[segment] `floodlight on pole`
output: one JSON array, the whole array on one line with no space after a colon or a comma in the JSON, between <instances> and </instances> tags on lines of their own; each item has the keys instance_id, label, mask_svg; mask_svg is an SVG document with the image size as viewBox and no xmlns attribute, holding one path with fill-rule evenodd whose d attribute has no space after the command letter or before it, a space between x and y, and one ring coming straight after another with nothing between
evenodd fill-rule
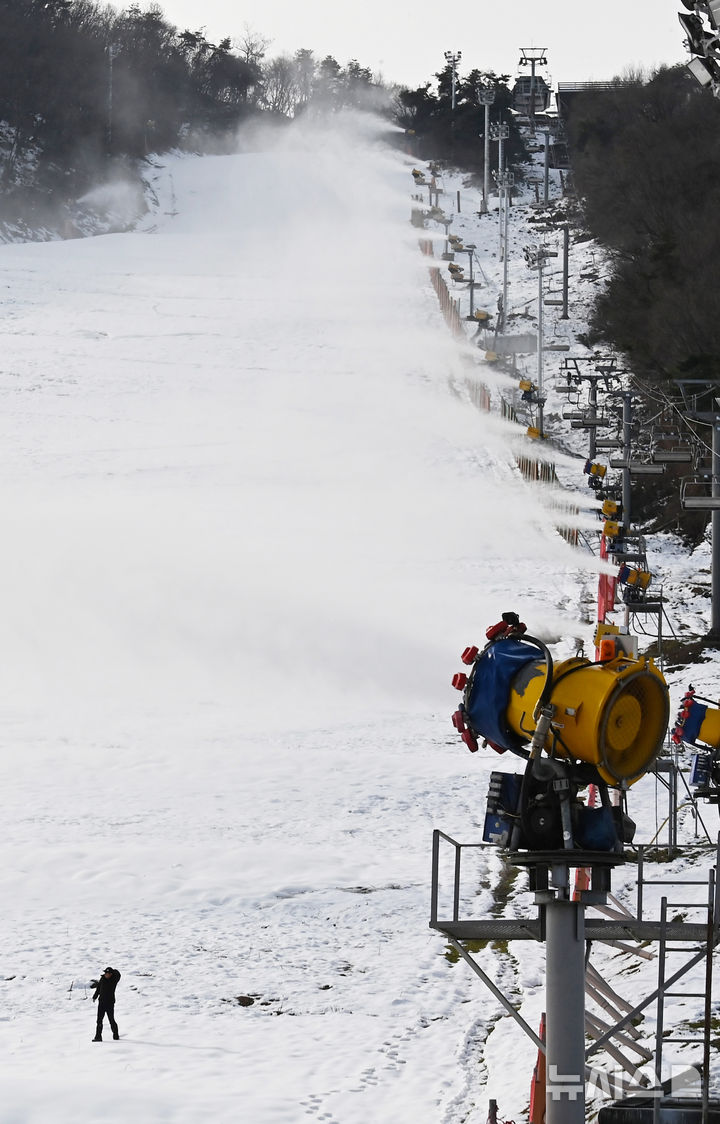
<instances>
[{"instance_id":1,"label":"floodlight on pole","mask_svg":"<svg viewBox=\"0 0 720 1124\"><path fill-rule=\"evenodd\" d=\"M451 68L451 107L454 114L456 104L456 91L457 65L460 61L462 55L462 51L453 52L445 51L444 55L446 62Z\"/></svg>"},{"instance_id":2,"label":"floodlight on pole","mask_svg":"<svg viewBox=\"0 0 720 1124\"><path fill-rule=\"evenodd\" d=\"M112 148L113 132L113 63L119 52L119 48L115 43L110 43L107 48L108 64L108 81L107 104L107 140L108 150Z\"/></svg>"},{"instance_id":3,"label":"floodlight on pole","mask_svg":"<svg viewBox=\"0 0 720 1124\"><path fill-rule=\"evenodd\" d=\"M504 157L504 142L508 140L510 135L510 128L508 124L504 123L492 125L490 129L490 139L498 143L498 174L499 180L503 175L505 166Z\"/></svg>"},{"instance_id":4,"label":"floodlight on pole","mask_svg":"<svg viewBox=\"0 0 720 1124\"><path fill-rule=\"evenodd\" d=\"M484 107L484 151L483 174L483 193L481 209L481 213L485 214L488 210L489 182L489 170L490 114L490 108L495 100L495 89L491 87L483 87L477 92L478 103Z\"/></svg>"},{"instance_id":5,"label":"floodlight on pole","mask_svg":"<svg viewBox=\"0 0 720 1124\"><path fill-rule=\"evenodd\" d=\"M687 69L701 86L706 87L711 86L716 79L716 77L708 60L697 58L693 58L687 65Z\"/></svg>"},{"instance_id":6,"label":"floodlight on pole","mask_svg":"<svg viewBox=\"0 0 720 1124\"><path fill-rule=\"evenodd\" d=\"M678 19L685 32L687 39L687 45L690 52L697 55L706 55L708 47L708 41L714 38L704 31L702 20L695 14L678 13Z\"/></svg>"},{"instance_id":7,"label":"floodlight on pole","mask_svg":"<svg viewBox=\"0 0 720 1124\"><path fill-rule=\"evenodd\" d=\"M701 12L708 17L712 26L716 29L720 29L720 0L680 0L681 3L691 12L699 16Z\"/></svg>"},{"instance_id":8,"label":"floodlight on pole","mask_svg":"<svg viewBox=\"0 0 720 1124\"><path fill-rule=\"evenodd\" d=\"M687 68L698 83L705 88L710 88L714 96L720 97L720 0L680 0L691 14L678 13L678 18L686 34L686 46L692 57ZM707 30L703 22L704 17L708 20L711 30Z\"/></svg>"},{"instance_id":9,"label":"floodlight on pole","mask_svg":"<svg viewBox=\"0 0 720 1124\"><path fill-rule=\"evenodd\" d=\"M544 437L544 406L545 402L544 387L543 342L543 306L544 300L543 277L543 271L548 259L557 257L558 253L538 244L531 244L523 248L523 253L526 264L530 269L537 270L538 276L538 320L537 343L537 374L538 402L537 427L540 437Z\"/></svg>"},{"instance_id":10,"label":"floodlight on pole","mask_svg":"<svg viewBox=\"0 0 720 1124\"><path fill-rule=\"evenodd\" d=\"M680 0L691 11L698 15L703 14L708 18L712 27L716 30L720 30L720 0Z\"/></svg>"}]
</instances>

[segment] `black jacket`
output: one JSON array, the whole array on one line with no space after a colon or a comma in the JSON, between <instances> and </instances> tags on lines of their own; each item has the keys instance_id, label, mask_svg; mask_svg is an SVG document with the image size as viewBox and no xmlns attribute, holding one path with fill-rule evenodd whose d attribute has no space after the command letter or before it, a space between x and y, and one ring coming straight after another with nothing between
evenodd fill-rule
<instances>
[{"instance_id":1,"label":"black jacket","mask_svg":"<svg viewBox=\"0 0 720 1124\"><path fill-rule=\"evenodd\" d=\"M93 1002L99 998L105 1005L113 1005L115 998L115 989L121 977L121 973L117 970L113 968L111 976L102 975L97 983L95 992L93 996Z\"/></svg>"}]
</instances>

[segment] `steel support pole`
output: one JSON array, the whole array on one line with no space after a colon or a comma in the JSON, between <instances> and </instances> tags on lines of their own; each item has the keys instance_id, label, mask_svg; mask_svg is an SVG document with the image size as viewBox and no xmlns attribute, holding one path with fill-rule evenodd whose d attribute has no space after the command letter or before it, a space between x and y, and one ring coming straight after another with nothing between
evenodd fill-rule
<instances>
[{"instance_id":1,"label":"steel support pole","mask_svg":"<svg viewBox=\"0 0 720 1124\"><path fill-rule=\"evenodd\" d=\"M720 509L713 509L711 515L711 618L709 638L720 644ZM711 493L713 498L720 497L720 416L716 416L712 423L712 484Z\"/></svg>"},{"instance_id":2,"label":"steel support pole","mask_svg":"<svg viewBox=\"0 0 720 1124\"><path fill-rule=\"evenodd\" d=\"M549 132L547 129L544 133L544 202L546 206L549 201Z\"/></svg>"},{"instance_id":3,"label":"steel support pole","mask_svg":"<svg viewBox=\"0 0 720 1124\"><path fill-rule=\"evenodd\" d=\"M665 976L666 962L667 910L667 897L663 896L661 902L660 934L658 952L658 977L656 1027L656 1039L654 1063L656 1087L653 1102L653 1124L660 1124L661 1113L662 1087L662 1064L665 996L666 985Z\"/></svg>"},{"instance_id":4,"label":"steel support pole","mask_svg":"<svg viewBox=\"0 0 720 1124\"><path fill-rule=\"evenodd\" d=\"M584 905L560 896L545 905L546 943L546 1124L585 1124L585 966ZM565 868L568 886L557 893L569 893L569 868Z\"/></svg>"},{"instance_id":5,"label":"steel support pole","mask_svg":"<svg viewBox=\"0 0 720 1124\"><path fill-rule=\"evenodd\" d=\"M536 63L534 59L531 62L531 70L530 93L529 106L530 112L529 116L530 132L530 136L534 139L536 134L535 125L535 69Z\"/></svg>"},{"instance_id":6,"label":"steel support pole","mask_svg":"<svg viewBox=\"0 0 720 1124\"><path fill-rule=\"evenodd\" d=\"M702 1124L708 1124L709 1116L709 1101L711 1053L712 1003L714 932L714 905L716 893L716 871L711 869L709 873L708 894L708 926L706 942L707 955L706 960L703 1057L702 1106Z\"/></svg>"},{"instance_id":7,"label":"steel support pole","mask_svg":"<svg viewBox=\"0 0 720 1124\"><path fill-rule=\"evenodd\" d=\"M499 222L499 244L500 260L502 261L506 255L507 247L504 239L505 235L504 218L503 209L507 207L507 197L506 188L503 181L503 186L500 187L498 216Z\"/></svg>"},{"instance_id":8,"label":"steel support pole","mask_svg":"<svg viewBox=\"0 0 720 1124\"><path fill-rule=\"evenodd\" d=\"M543 358L543 348L544 344L543 329L543 259L541 254L538 260L538 320L537 343L537 392L539 401L538 408L538 427L541 437L544 436L544 430L543 383L544 379Z\"/></svg>"},{"instance_id":9,"label":"steel support pole","mask_svg":"<svg viewBox=\"0 0 720 1124\"><path fill-rule=\"evenodd\" d=\"M632 399L630 394L624 393L623 398L622 422L623 428L623 459L626 464L630 461L631 452ZM630 471L627 467L622 469L622 525L625 532L629 532L630 528L631 502L631 476Z\"/></svg>"},{"instance_id":10,"label":"steel support pole","mask_svg":"<svg viewBox=\"0 0 720 1124\"><path fill-rule=\"evenodd\" d=\"M108 85L107 108L107 139L108 149L110 150L112 146L113 134L113 61L118 49L111 43L108 47Z\"/></svg>"},{"instance_id":11,"label":"steel support pole","mask_svg":"<svg viewBox=\"0 0 720 1124\"><path fill-rule=\"evenodd\" d=\"M588 398L589 402L589 420L594 423L597 419L598 388L596 379L591 379L589 386ZM588 459L594 462L597 450L596 442L597 434L597 428L593 423L589 430Z\"/></svg>"},{"instance_id":12,"label":"steel support pole","mask_svg":"<svg viewBox=\"0 0 720 1124\"><path fill-rule=\"evenodd\" d=\"M483 190L482 209L483 213L488 213L489 183L489 172L490 168L489 147L489 143L490 139L489 134L490 104L485 101L484 108L484 141Z\"/></svg>"},{"instance_id":13,"label":"steel support pole","mask_svg":"<svg viewBox=\"0 0 720 1124\"><path fill-rule=\"evenodd\" d=\"M567 320L569 316L569 224L565 224L563 228L563 293L562 298L563 302L561 319Z\"/></svg>"},{"instance_id":14,"label":"steel support pole","mask_svg":"<svg viewBox=\"0 0 720 1124\"><path fill-rule=\"evenodd\" d=\"M503 313L502 328L504 332L507 319L508 297L508 260L509 256L508 247L509 219L508 190L507 184L501 188L501 198L504 202L503 225L504 232L503 279Z\"/></svg>"},{"instance_id":15,"label":"steel support pole","mask_svg":"<svg viewBox=\"0 0 720 1124\"><path fill-rule=\"evenodd\" d=\"M469 273L470 277L469 282L469 315L471 319L474 314L474 284L473 257L473 251L468 251L469 263Z\"/></svg>"}]
</instances>

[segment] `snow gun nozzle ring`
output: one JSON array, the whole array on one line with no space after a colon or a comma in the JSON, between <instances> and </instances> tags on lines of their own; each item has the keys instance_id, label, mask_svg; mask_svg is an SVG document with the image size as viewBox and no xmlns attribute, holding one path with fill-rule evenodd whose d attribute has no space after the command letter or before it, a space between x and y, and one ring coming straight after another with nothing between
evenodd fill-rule
<instances>
[{"instance_id":1,"label":"snow gun nozzle ring","mask_svg":"<svg viewBox=\"0 0 720 1124\"><path fill-rule=\"evenodd\" d=\"M502 614L502 620L486 629L486 636L489 642L491 641L512 636L516 636L524 634L527 630L525 624L521 622L517 614L513 612L507 612Z\"/></svg>"}]
</instances>

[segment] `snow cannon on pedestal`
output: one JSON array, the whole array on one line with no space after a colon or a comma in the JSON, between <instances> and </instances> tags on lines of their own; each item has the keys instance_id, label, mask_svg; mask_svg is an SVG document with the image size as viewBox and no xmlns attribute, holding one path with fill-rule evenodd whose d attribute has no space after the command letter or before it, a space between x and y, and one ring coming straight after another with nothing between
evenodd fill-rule
<instances>
[{"instance_id":1,"label":"snow cannon on pedestal","mask_svg":"<svg viewBox=\"0 0 720 1124\"><path fill-rule=\"evenodd\" d=\"M669 716L669 698L665 680L651 660L620 652L598 663L579 656L555 664L545 643L529 635L516 613L504 613L502 620L487 630L487 643L481 652L477 647L467 648L461 657L470 671L454 676L453 685L463 692L463 700L452 721L470 751L477 751L480 740L499 753L509 751L527 760L524 776L494 773L491 794L485 839L518 848L545 849L576 847L613 851L632 839L634 826L618 807L612 807L607 788L626 789L651 769L662 747ZM596 785L601 797L601 808L586 807L577 793L589 785Z\"/></svg>"},{"instance_id":2,"label":"snow cannon on pedestal","mask_svg":"<svg viewBox=\"0 0 720 1124\"><path fill-rule=\"evenodd\" d=\"M691 685L682 700L671 737L674 744L680 746L683 742L697 747L698 742L703 743L692 759L689 781L696 797L702 797L709 803L720 804L720 709L706 705L713 700L699 698Z\"/></svg>"}]
</instances>

